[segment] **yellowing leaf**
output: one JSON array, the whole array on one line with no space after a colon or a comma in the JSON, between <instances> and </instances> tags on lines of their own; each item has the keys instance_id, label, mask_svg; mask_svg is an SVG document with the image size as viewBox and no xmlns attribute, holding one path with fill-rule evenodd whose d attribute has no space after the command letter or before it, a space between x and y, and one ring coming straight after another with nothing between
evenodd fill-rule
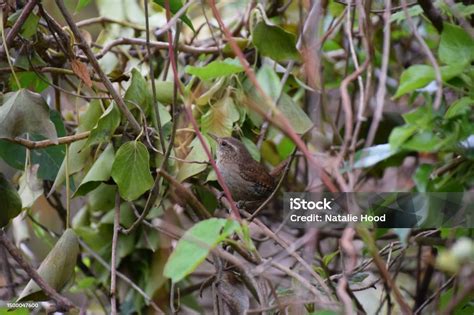
<instances>
[{"instance_id":1,"label":"yellowing leaf","mask_svg":"<svg viewBox=\"0 0 474 315\"><path fill-rule=\"evenodd\" d=\"M239 120L240 115L236 108L232 99L227 94L223 99L219 100L216 104L212 105L208 111L201 117L201 127L203 132L209 133L209 132L221 137L226 137L231 136L232 132L233 123Z\"/></svg>"},{"instance_id":2,"label":"yellowing leaf","mask_svg":"<svg viewBox=\"0 0 474 315\"><path fill-rule=\"evenodd\" d=\"M177 175L177 180L182 181L187 178L197 174L205 170L207 166L206 164L192 163L193 162L204 162L209 160L198 138L197 137L191 142L190 146L192 149L189 153L186 158L187 161L190 161L190 163L183 163L181 166ZM209 147L208 141L204 138L207 146Z\"/></svg>"}]
</instances>

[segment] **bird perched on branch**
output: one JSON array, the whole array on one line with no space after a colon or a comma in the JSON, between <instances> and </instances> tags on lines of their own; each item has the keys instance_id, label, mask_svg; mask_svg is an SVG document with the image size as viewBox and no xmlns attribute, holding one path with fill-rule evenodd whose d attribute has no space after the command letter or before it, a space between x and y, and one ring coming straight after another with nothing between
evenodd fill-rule
<instances>
[{"instance_id":1,"label":"bird perched on branch","mask_svg":"<svg viewBox=\"0 0 474 315\"><path fill-rule=\"evenodd\" d=\"M276 179L281 173L285 165L279 166L269 173L265 167L259 161L254 160L242 142L232 137L219 137L213 134L209 134L217 143L217 167L230 191L232 195L233 199L250 210L258 205L271 195L276 186Z\"/></svg>"}]
</instances>

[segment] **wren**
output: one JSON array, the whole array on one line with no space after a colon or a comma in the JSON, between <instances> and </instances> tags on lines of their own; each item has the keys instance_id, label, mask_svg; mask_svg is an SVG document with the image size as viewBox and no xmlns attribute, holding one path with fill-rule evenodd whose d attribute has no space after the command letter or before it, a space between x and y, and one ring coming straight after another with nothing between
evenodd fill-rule
<instances>
[{"instance_id":1,"label":"wren","mask_svg":"<svg viewBox=\"0 0 474 315\"><path fill-rule=\"evenodd\" d=\"M253 208L270 196L276 186L275 178L270 174L262 164L252 158L252 157L242 142L232 137L220 137L209 134L217 143L217 159L216 161L217 167L230 191L234 200L247 208L249 207Z\"/></svg>"}]
</instances>

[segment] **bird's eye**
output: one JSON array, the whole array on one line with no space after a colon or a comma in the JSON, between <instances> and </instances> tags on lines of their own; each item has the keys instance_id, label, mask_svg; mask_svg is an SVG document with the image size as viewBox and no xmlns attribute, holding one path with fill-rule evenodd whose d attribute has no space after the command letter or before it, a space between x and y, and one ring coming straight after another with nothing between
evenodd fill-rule
<instances>
[{"instance_id":1,"label":"bird's eye","mask_svg":"<svg viewBox=\"0 0 474 315\"><path fill-rule=\"evenodd\" d=\"M223 141L222 144L222 146L226 147L228 144L226 141Z\"/></svg>"}]
</instances>

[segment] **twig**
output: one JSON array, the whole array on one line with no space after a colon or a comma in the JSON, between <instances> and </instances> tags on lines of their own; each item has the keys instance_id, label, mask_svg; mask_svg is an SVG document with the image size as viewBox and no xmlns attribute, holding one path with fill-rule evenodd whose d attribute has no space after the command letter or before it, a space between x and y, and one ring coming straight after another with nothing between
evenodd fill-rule
<instances>
[{"instance_id":1,"label":"twig","mask_svg":"<svg viewBox=\"0 0 474 315\"><path fill-rule=\"evenodd\" d=\"M26 20L36 5L38 1L39 0L29 0L24 7L18 18L7 35L5 41L6 45L2 45L0 48L0 55L4 53L5 53L5 48L10 46L12 44L13 40L16 36L23 26ZM4 21L0 21L2 24L3 22Z\"/></svg>"},{"instance_id":2,"label":"twig","mask_svg":"<svg viewBox=\"0 0 474 315\"><path fill-rule=\"evenodd\" d=\"M439 12L434 6L432 1L430 0L417 0L419 5L420 5L428 19L429 19L435 28L436 28L439 34L443 31L443 20Z\"/></svg>"},{"instance_id":3,"label":"twig","mask_svg":"<svg viewBox=\"0 0 474 315\"><path fill-rule=\"evenodd\" d=\"M137 45L146 46L146 40L139 38L121 38L111 41L95 56L97 59L101 59L106 53L116 46L123 45ZM192 54L213 54L219 52L220 47L196 47L183 44L178 44L177 48L180 51ZM157 41L150 41L149 46L158 49L169 50L169 43L165 42Z\"/></svg>"},{"instance_id":4,"label":"twig","mask_svg":"<svg viewBox=\"0 0 474 315\"><path fill-rule=\"evenodd\" d=\"M152 90L153 102L152 106L156 122L154 122L157 126L153 126L158 130L159 140L160 144L163 151L165 150L165 145L164 136L163 132L158 104L157 100L155 84L155 79L153 61L150 45L150 37L149 14L149 5L148 0L144 1L145 14L146 36L146 47L148 60L150 71L150 77Z\"/></svg>"},{"instance_id":5,"label":"twig","mask_svg":"<svg viewBox=\"0 0 474 315\"><path fill-rule=\"evenodd\" d=\"M285 167L284 171L271 195L259 206L247 220L250 222L255 218L258 214L273 198L276 194L280 188L290 169L292 163L295 157L297 151L296 148L295 148L290 158L290 159Z\"/></svg>"},{"instance_id":6,"label":"twig","mask_svg":"<svg viewBox=\"0 0 474 315\"><path fill-rule=\"evenodd\" d=\"M147 303L149 303L158 314L165 314L156 304L150 296L142 289L136 284L132 280L122 273L116 270L117 277L121 278L124 282L128 284L144 298ZM82 247L98 262L110 272L111 270L111 266L97 253L88 246L83 240L79 238L79 242Z\"/></svg>"},{"instance_id":7,"label":"twig","mask_svg":"<svg viewBox=\"0 0 474 315\"><path fill-rule=\"evenodd\" d=\"M376 107L373 116L372 124L371 124L365 145L365 147L370 147L373 142L380 122L382 117L384 105L385 103L386 85L387 76L389 59L390 55L390 45L391 25L390 20L391 0L385 0L384 26L383 48L382 59L382 65L381 67L379 83L376 96Z\"/></svg>"},{"instance_id":8,"label":"twig","mask_svg":"<svg viewBox=\"0 0 474 315\"><path fill-rule=\"evenodd\" d=\"M442 90L442 83L443 85L440 68L433 54L428 46L422 37L419 33L414 23L412 18L408 12L406 0L402 0L403 9L408 23L414 35L417 39L425 52L425 53L433 67L435 72L435 78L437 83L437 87L435 100L433 104L433 109L438 110L441 104L443 88Z\"/></svg>"},{"instance_id":9,"label":"twig","mask_svg":"<svg viewBox=\"0 0 474 315\"><path fill-rule=\"evenodd\" d=\"M447 281L432 294L429 298L425 300L423 304L422 304L416 309L414 313L415 315L420 314L421 314L422 310L428 305L445 289L452 283L455 278L455 276L453 276Z\"/></svg>"},{"instance_id":10,"label":"twig","mask_svg":"<svg viewBox=\"0 0 474 315\"><path fill-rule=\"evenodd\" d=\"M9 253L22 268L36 283L44 292L47 296L54 300L57 305L59 310L62 310L66 311L76 307L70 300L66 298L61 295L45 281L29 263L25 260L20 252L7 238L3 230L0 230L0 242Z\"/></svg>"},{"instance_id":11,"label":"twig","mask_svg":"<svg viewBox=\"0 0 474 315\"><path fill-rule=\"evenodd\" d=\"M274 261L270 262L270 264L275 268L285 273L299 282L307 289L316 297L317 297L321 294L316 290L315 286L311 285L306 279L297 273L293 271L287 267L281 264Z\"/></svg>"},{"instance_id":12,"label":"twig","mask_svg":"<svg viewBox=\"0 0 474 315\"><path fill-rule=\"evenodd\" d=\"M374 260L373 261L385 283L387 285L387 289L391 289L393 291L395 299L399 305L403 314L413 314L411 308L409 307L396 284L392 278L379 254L373 238L367 228L358 227L357 230L358 234L365 238L369 251Z\"/></svg>"},{"instance_id":13,"label":"twig","mask_svg":"<svg viewBox=\"0 0 474 315\"><path fill-rule=\"evenodd\" d=\"M82 140L86 138L90 135L90 131L86 131L74 135L62 137L58 138L57 141L49 140L33 141L26 139L18 137L14 139L10 139L6 138L2 140L4 140L21 145L31 150L38 149L46 148L47 147L65 144L70 144L70 143Z\"/></svg>"},{"instance_id":14,"label":"twig","mask_svg":"<svg viewBox=\"0 0 474 315\"><path fill-rule=\"evenodd\" d=\"M160 169L158 173L173 186L174 186L178 193L178 195L186 201L201 219L207 219L212 217L208 211L196 197L187 189L180 183L164 170Z\"/></svg>"},{"instance_id":15,"label":"twig","mask_svg":"<svg viewBox=\"0 0 474 315\"><path fill-rule=\"evenodd\" d=\"M92 66L97 73L101 79L106 88L109 92L113 98L119 108L132 127L136 131L134 132L140 133L142 128L130 111L125 103L123 99L118 93L113 86L110 80L101 68L94 54L84 38L80 30L75 23L71 15L68 11L64 4L64 0L55 0L56 4L61 12L70 28L77 40L79 40L79 45L88 58Z\"/></svg>"},{"instance_id":16,"label":"twig","mask_svg":"<svg viewBox=\"0 0 474 315\"><path fill-rule=\"evenodd\" d=\"M133 28L140 31L144 31L147 29L146 28L142 26L128 21L124 21L108 17L102 16L98 17L96 17L88 19L83 20L76 23L77 26L81 28L81 27L85 27L94 24L99 24L112 23L121 25L127 27Z\"/></svg>"},{"instance_id":17,"label":"twig","mask_svg":"<svg viewBox=\"0 0 474 315\"><path fill-rule=\"evenodd\" d=\"M111 302L111 314L113 315L117 314L117 294L116 289L117 267L117 256L116 258L117 252L118 237L120 226L120 195L117 190L115 198L114 220L113 231L112 243L111 256L111 276L110 274L111 280L110 290Z\"/></svg>"},{"instance_id":18,"label":"twig","mask_svg":"<svg viewBox=\"0 0 474 315\"><path fill-rule=\"evenodd\" d=\"M186 3L171 17L167 17L168 21L167 22L164 26L160 27L155 34L156 37L158 37L169 31L173 25L175 25L181 17L186 11L189 7L189 6L193 4L196 0L191 0ZM165 7L169 5L169 1L165 0Z\"/></svg>"}]
</instances>

